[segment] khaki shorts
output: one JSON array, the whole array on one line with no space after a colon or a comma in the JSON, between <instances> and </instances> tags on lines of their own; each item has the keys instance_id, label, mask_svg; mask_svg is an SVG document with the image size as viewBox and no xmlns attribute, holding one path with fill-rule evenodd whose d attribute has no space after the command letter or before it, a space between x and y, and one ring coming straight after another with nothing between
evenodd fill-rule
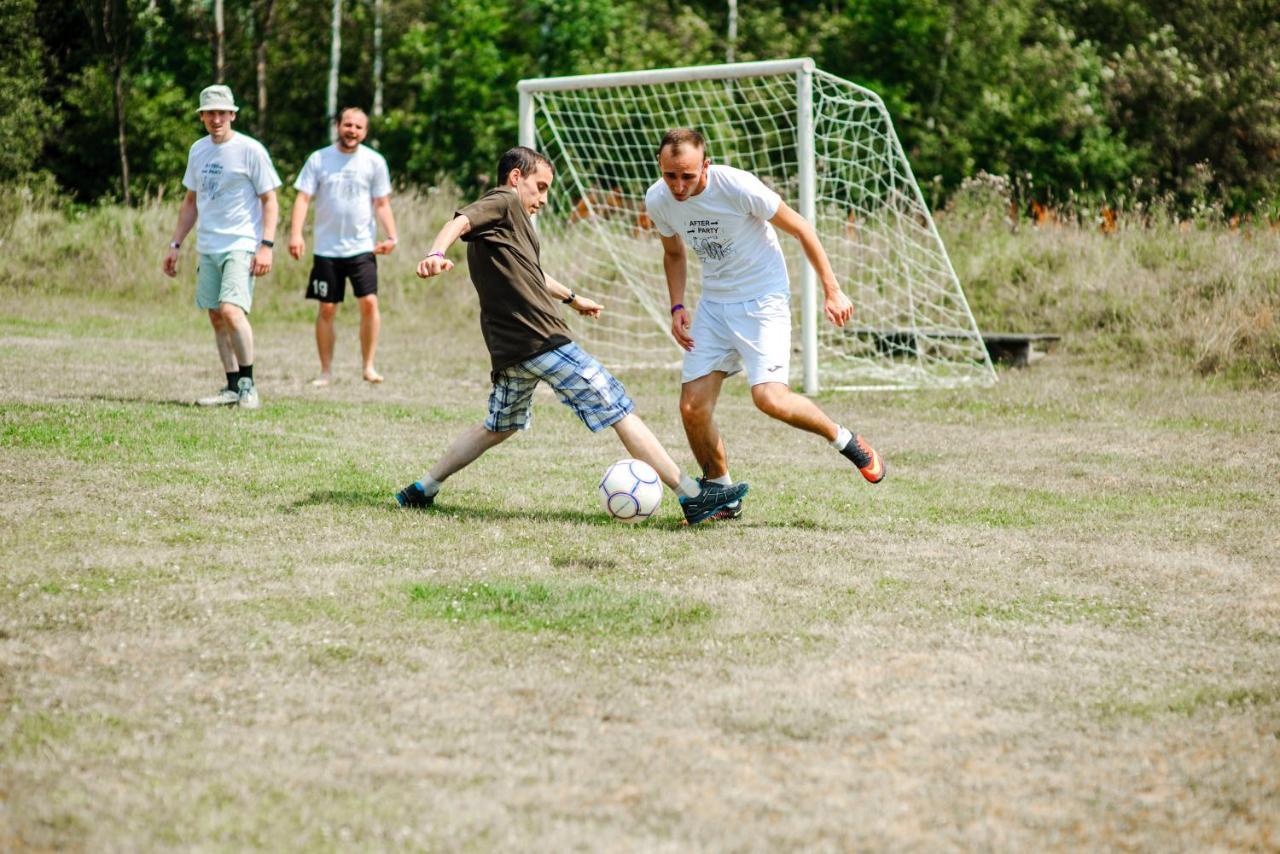
<instances>
[{"instance_id":1,"label":"khaki shorts","mask_svg":"<svg viewBox=\"0 0 1280 854\"><path fill-rule=\"evenodd\" d=\"M236 305L246 313L251 312L254 284L254 277L251 272L251 264L255 253L246 251L232 251L223 253L198 255L196 298L197 307L208 310L217 309L222 302Z\"/></svg>"}]
</instances>

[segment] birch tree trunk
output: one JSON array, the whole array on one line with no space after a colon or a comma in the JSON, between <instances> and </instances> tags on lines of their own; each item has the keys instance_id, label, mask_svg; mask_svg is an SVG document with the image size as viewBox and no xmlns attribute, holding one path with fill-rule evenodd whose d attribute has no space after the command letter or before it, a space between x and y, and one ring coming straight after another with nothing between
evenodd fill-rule
<instances>
[{"instance_id":1,"label":"birch tree trunk","mask_svg":"<svg viewBox=\"0 0 1280 854\"><path fill-rule=\"evenodd\" d=\"M133 27L128 0L81 0L80 6L88 21L96 48L104 53L109 60L112 78L114 109L117 128L117 145L120 164L121 194L122 200L127 206L132 203L127 142L127 112L125 74Z\"/></svg>"},{"instance_id":2,"label":"birch tree trunk","mask_svg":"<svg viewBox=\"0 0 1280 854\"><path fill-rule=\"evenodd\" d=\"M257 86L257 98L254 133L260 139L265 133L267 121L268 100L267 46L272 33L276 4L275 0L265 0L255 4L255 21L256 25L255 63Z\"/></svg>"},{"instance_id":3,"label":"birch tree trunk","mask_svg":"<svg viewBox=\"0 0 1280 854\"><path fill-rule=\"evenodd\" d=\"M327 99L327 119L330 129L331 141L336 141L336 126L334 122L336 118L339 74L341 49L341 30L342 0L333 0L330 64Z\"/></svg>"},{"instance_id":4,"label":"birch tree trunk","mask_svg":"<svg viewBox=\"0 0 1280 854\"><path fill-rule=\"evenodd\" d=\"M215 30L214 35L215 83L220 84L224 82L225 74L225 59L224 52L225 30L225 22L223 0L214 0L214 20Z\"/></svg>"},{"instance_id":5,"label":"birch tree trunk","mask_svg":"<svg viewBox=\"0 0 1280 854\"><path fill-rule=\"evenodd\" d=\"M131 196L126 124L126 110L124 84L124 55L113 56L113 83L117 131L118 150L121 169L122 202L127 206L131 205L132 200Z\"/></svg>"},{"instance_id":6,"label":"birch tree trunk","mask_svg":"<svg viewBox=\"0 0 1280 854\"><path fill-rule=\"evenodd\" d=\"M374 0L374 64L373 68L374 80L374 95L372 107L374 120L381 118L383 111L383 60L382 37L382 20L383 4L382 0Z\"/></svg>"},{"instance_id":7,"label":"birch tree trunk","mask_svg":"<svg viewBox=\"0 0 1280 854\"><path fill-rule=\"evenodd\" d=\"M733 63L735 58L738 24L738 7L737 0L728 0L728 28L726 52L726 63Z\"/></svg>"}]
</instances>

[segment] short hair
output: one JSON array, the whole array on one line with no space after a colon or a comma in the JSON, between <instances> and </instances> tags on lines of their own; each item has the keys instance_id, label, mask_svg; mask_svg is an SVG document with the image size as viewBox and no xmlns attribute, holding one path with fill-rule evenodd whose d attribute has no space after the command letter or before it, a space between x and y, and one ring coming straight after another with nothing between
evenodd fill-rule
<instances>
[{"instance_id":1,"label":"short hair","mask_svg":"<svg viewBox=\"0 0 1280 854\"><path fill-rule=\"evenodd\" d=\"M512 170L519 169L523 175L528 175L542 165L546 166L554 173L554 166L547 157L531 148L524 146L516 146L506 151L501 157L498 164L498 186L505 186Z\"/></svg>"},{"instance_id":2,"label":"short hair","mask_svg":"<svg viewBox=\"0 0 1280 854\"><path fill-rule=\"evenodd\" d=\"M341 124L346 114L351 111L356 111L360 112L368 118L367 112L362 108L358 106L351 105L342 107L337 113L334 119L334 124Z\"/></svg>"},{"instance_id":3,"label":"short hair","mask_svg":"<svg viewBox=\"0 0 1280 854\"><path fill-rule=\"evenodd\" d=\"M684 127L670 130L663 136L656 154L660 158L662 153L669 145L672 149L672 154L678 153L680 149L687 145L695 147L705 152L706 147L705 140L700 132L692 128Z\"/></svg>"}]
</instances>

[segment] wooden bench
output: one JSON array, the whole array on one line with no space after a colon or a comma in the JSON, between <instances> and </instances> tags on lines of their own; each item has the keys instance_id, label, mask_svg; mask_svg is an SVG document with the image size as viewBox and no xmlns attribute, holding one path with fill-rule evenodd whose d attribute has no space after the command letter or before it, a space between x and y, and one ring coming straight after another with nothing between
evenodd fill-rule
<instances>
[{"instance_id":1,"label":"wooden bench","mask_svg":"<svg viewBox=\"0 0 1280 854\"><path fill-rule=\"evenodd\" d=\"M1017 367L1024 367L1045 354L1036 350L1037 345L1048 351L1062 338L1059 334L1045 333L1005 333L981 332L981 337L992 362L1004 362ZM913 355L917 352L916 339L917 334L915 330L856 328L846 330L847 333L871 342L880 353L887 355ZM966 331L942 331L932 330L927 333L927 337L954 340L970 339L974 337L973 333Z\"/></svg>"},{"instance_id":2,"label":"wooden bench","mask_svg":"<svg viewBox=\"0 0 1280 854\"><path fill-rule=\"evenodd\" d=\"M1046 351L1056 345L1062 336L1049 333L997 333L983 332L982 335L985 346L992 361L1003 361L1017 367L1026 367L1034 360L1045 354L1036 350L1036 346L1040 345Z\"/></svg>"}]
</instances>

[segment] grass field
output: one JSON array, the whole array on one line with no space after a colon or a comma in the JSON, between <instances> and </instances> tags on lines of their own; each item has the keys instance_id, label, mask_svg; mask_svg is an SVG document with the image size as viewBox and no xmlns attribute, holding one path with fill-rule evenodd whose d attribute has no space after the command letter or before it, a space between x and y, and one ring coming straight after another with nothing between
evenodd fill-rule
<instances>
[{"instance_id":1,"label":"grass field","mask_svg":"<svg viewBox=\"0 0 1280 854\"><path fill-rule=\"evenodd\" d=\"M457 431L483 417L487 375L466 281L415 283L401 255L384 271L383 387L360 383L352 305L339 314L339 383L317 392L310 324L290 267L263 283L257 316L261 412L199 411L188 403L220 380L207 323L190 305L189 268L176 284L148 272L127 292L93 293L93 279L41 289L37 276L0 284L0 506L0 849L272 849L1005 849L1276 850L1280 845L1280 393L1272 385L1224 383L1161 365L1108 370L1075 343L984 391L822 396L823 406L872 440L891 466L888 480L871 488L821 442L765 421L735 382L721 408L735 475L753 484L740 521L684 530L669 496L658 519L637 528L606 522L592 490L601 470L623 454L611 434L592 436L549 394L539 394L533 427L450 481L432 513L394 510L390 493L423 471ZM669 374L620 372L649 423L687 465ZM991 270L998 262L962 254L959 268Z\"/></svg>"}]
</instances>

